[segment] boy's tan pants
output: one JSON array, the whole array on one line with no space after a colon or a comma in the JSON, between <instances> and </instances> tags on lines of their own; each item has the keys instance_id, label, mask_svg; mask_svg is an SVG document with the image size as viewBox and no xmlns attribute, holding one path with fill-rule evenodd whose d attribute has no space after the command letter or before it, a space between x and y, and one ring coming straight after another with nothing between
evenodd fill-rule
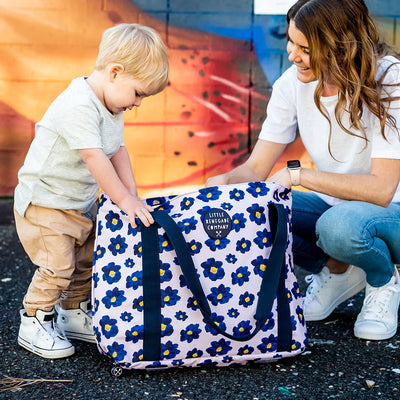
<instances>
[{"instance_id":1,"label":"boy's tan pants","mask_svg":"<svg viewBox=\"0 0 400 400\"><path fill-rule=\"evenodd\" d=\"M16 227L19 238L26 252L32 261L37 267L23 301L24 308L29 316L35 316L36 310L51 311L55 305L61 301L61 306L65 309L79 308L79 303L88 299L91 288L92 263L94 248L95 224L91 219L81 212L74 210L59 210L29 205L24 218L14 210Z\"/></svg>"}]
</instances>

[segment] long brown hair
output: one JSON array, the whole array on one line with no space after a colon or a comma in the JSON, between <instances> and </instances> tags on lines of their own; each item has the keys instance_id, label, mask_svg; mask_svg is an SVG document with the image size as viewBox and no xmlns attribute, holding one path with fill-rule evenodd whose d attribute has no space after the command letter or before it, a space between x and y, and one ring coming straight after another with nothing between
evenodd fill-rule
<instances>
[{"instance_id":1,"label":"long brown hair","mask_svg":"<svg viewBox=\"0 0 400 400\"><path fill-rule=\"evenodd\" d=\"M382 136L386 139L384 129L386 125L391 127L399 132L395 118L388 113L389 104L399 97L391 97L389 88L400 84L389 85L381 83L392 65L377 79L378 66L377 61L389 54L399 57L386 43L380 41L377 29L363 0L300 0L290 8L287 14L287 26L291 20L307 39L310 51L310 66L318 81L314 95L314 100L319 110L330 122L329 117L320 100L322 94L324 82L328 81L335 84L339 88L338 101L335 111L335 117L340 127L349 134L363 138L367 142L366 135L362 120L364 106L379 119ZM359 131L359 136L342 125L341 118L346 111L350 116L351 127ZM331 141L329 136L329 150Z\"/></svg>"}]
</instances>

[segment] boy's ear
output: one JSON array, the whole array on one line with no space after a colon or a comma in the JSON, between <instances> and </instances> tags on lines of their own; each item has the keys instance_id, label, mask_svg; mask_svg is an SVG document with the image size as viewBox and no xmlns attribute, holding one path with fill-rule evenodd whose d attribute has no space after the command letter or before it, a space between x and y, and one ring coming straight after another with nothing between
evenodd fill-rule
<instances>
[{"instance_id":1,"label":"boy's ear","mask_svg":"<svg viewBox=\"0 0 400 400\"><path fill-rule=\"evenodd\" d=\"M111 82L118 76L116 75L123 73L125 70L124 66L121 64L110 64L109 69L109 78Z\"/></svg>"}]
</instances>

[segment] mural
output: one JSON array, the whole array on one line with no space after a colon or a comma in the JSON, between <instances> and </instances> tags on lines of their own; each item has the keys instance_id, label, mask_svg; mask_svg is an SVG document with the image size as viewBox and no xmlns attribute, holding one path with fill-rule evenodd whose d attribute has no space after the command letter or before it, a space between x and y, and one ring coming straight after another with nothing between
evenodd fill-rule
<instances>
[{"instance_id":1,"label":"mural","mask_svg":"<svg viewBox=\"0 0 400 400\"><path fill-rule=\"evenodd\" d=\"M179 7L180 1L81 0L16 0L11 4L5 0L0 0L0 55L2 62L0 66L0 196L11 196L17 181L17 174L34 134L34 127L54 99L75 77L90 74L93 68L101 35L106 28L120 22L135 22L150 26L157 30L167 45L170 60L171 74L170 83L164 92L144 100L140 108L125 113L125 141L132 160L140 194L144 196L180 193L205 184L207 177L227 171L245 160L256 140L265 116L272 83L288 65L285 54L284 19L272 15L265 26L251 14L251 1L239 1L238 5L247 7L247 12L242 13L240 8L216 23L212 13L198 12L200 2L183 2L190 16L172 9ZM296 141L288 149L277 168L288 158L301 158L303 165L312 165L300 141ZM219 6L229 10L230 2L219 2Z\"/></svg>"}]
</instances>

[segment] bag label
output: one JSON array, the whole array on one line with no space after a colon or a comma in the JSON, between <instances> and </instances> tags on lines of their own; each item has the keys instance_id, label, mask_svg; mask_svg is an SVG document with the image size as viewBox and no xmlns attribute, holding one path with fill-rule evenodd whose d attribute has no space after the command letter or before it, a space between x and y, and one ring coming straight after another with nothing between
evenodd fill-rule
<instances>
[{"instance_id":1,"label":"bag label","mask_svg":"<svg viewBox=\"0 0 400 400\"><path fill-rule=\"evenodd\" d=\"M225 210L217 208L213 208L209 210L204 214L203 225L206 232L210 237L214 239L218 239L225 238L231 230L232 222L231 218Z\"/></svg>"}]
</instances>

